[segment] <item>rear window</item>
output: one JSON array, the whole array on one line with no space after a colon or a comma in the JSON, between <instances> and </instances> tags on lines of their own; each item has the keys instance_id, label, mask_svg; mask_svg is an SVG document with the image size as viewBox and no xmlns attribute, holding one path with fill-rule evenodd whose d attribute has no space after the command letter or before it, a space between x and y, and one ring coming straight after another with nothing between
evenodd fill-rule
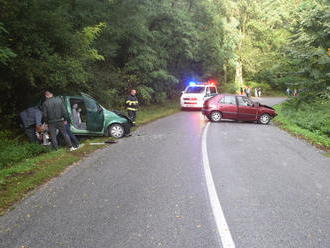
<instances>
[{"instance_id":1,"label":"rear window","mask_svg":"<svg viewBox=\"0 0 330 248\"><path fill-rule=\"evenodd\" d=\"M193 86L195 87L188 87L188 88L185 93L203 93L205 88L206 87Z\"/></svg>"}]
</instances>

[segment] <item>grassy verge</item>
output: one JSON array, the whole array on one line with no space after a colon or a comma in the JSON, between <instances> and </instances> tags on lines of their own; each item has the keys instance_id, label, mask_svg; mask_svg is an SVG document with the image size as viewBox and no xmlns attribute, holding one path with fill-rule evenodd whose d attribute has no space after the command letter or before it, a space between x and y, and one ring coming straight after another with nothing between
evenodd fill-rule
<instances>
[{"instance_id":1,"label":"grassy verge","mask_svg":"<svg viewBox=\"0 0 330 248\"><path fill-rule=\"evenodd\" d=\"M164 117L175 113L179 111L180 111L179 101L177 100L175 101L168 101L164 103L161 105L154 105L143 108L138 112L137 119L137 125L142 125L150 122Z\"/></svg>"},{"instance_id":2,"label":"grassy verge","mask_svg":"<svg viewBox=\"0 0 330 248\"><path fill-rule=\"evenodd\" d=\"M101 142L109 139L109 138L102 137L84 141L83 147L78 150L73 152L69 152L64 148L57 151L51 151L35 154L30 151L30 155L18 162L14 160L7 164L6 166L0 167L0 215L4 214L14 203L20 200L32 190L53 178L59 175L69 166L85 157L85 156L104 146L102 145L90 145L91 142ZM145 124L152 121L169 115L178 112L180 108L177 102L167 102L159 106L150 106L141 109L138 114L137 123L139 125ZM18 150L23 149L22 146L26 146L28 144L24 143L17 147Z\"/></svg>"},{"instance_id":3,"label":"grassy verge","mask_svg":"<svg viewBox=\"0 0 330 248\"><path fill-rule=\"evenodd\" d=\"M324 150L330 153L330 138L329 134L330 128L330 115L329 111L330 107L329 102L322 103L317 101L317 102L299 105L298 108L296 104L293 99L292 101L286 102L274 107L277 111L278 115L274 120L275 125L276 124L293 135L294 135L305 140L319 148ZM326 156L330 156L329 154Z\"/></svg>"}]
</instances>

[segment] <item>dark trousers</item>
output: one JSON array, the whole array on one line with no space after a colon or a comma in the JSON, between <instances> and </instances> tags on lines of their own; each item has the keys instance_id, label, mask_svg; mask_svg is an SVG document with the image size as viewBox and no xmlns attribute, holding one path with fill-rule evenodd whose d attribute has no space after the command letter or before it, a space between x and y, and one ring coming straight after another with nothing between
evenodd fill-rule
<instances>
[{"instance_id":1,"label":"dark trousers","mask_svg":"<svg viewBox=\"0 0 330 248\"><path fill-rule=\"evenodd\" d=\"M133 124L135 125L136 115L136 111L128 110L128 117L131 119Z\"/></svg>"},{"instance_id":2,"label":"dark trousers","mask_svg":"<svg viewBox=\"0 0 330 248\"><path fill-rule=\"evenodd\" d=\"M55 149L58 149L57 135L56 130L60 130L59 131L63 137L67 145L67 146L72 147L72 144L70 138L67 133L65 127L64 122L62 121L59 122L51 123L48 124L48 129L51 137L51 141L52 145Z\"/></svg>"},{"instance_id":3,"label":"dark trousers","mask_svg":"<svg viewBox=\"0 0 330 248\"><path fill-rule=\"evenodd\" d=\"M30 142L33 143L38 143L38 140L36 135L36 131L34 126L30 126L32 127L25 128L24 131L25 133L28 137Z\"/></svg>"},{"instance_id":4,"label":"dark trousers","mask_svg":"<svg viewBox=\"0 0 330 248\"><path fill-rule=\"evenodd\" d=\"M75 147L78 147L79 146L79 142L75 135L71 132L70 128L70 124L68 122L65 126L66 132L68 135L72 143Z\"/></svg>"}]
</instances>

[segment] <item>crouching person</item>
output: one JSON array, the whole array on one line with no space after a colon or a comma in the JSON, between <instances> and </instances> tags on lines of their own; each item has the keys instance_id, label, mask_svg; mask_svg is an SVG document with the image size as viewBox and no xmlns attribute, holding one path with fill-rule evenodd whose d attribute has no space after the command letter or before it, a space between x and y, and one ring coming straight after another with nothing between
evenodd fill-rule
<instances>
[{"instance_id":1,"label":"crouching person","mask_svg":"<svg viewBox=\"0 0 330 248\"><path fill-rule=\"evenodd\" d=\"M70 149L70 151L73 151L77 149L73 147L70 138L67 133L66 131L65 124L66 123L68 119L66 110L62 100L58 97L54 97L53 93L49 91L45 91L45 94L46 100L43 104L43 115L44 121L48 124L48 128L51 138L51 142L54 149L58 149L57 134L56 130L60 130L59 131L63 137L67 145Z\"/></svg>"},{"instance_id":2,"label":"crouching person","mask_svg":"<svg viewBox=\"0 0 330 248\"><path fill-rule=\"evenodd\" d=\"M36 129L42 125L42 113L39 107L35 106L36 107L31 107L25 110L20 113L20 117L23 124L24 131L25 133L28 137L30 142L34 143L38 143L39 141L36 134L37 130Z\"/></svg>"}]
</instances>

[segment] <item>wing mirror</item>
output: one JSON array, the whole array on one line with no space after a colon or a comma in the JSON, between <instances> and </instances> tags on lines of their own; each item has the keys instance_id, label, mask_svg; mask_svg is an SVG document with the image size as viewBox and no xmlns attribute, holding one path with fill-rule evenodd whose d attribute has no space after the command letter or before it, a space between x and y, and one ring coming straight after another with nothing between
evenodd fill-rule
<instances>
[{"instance_id":1,"label":"wing mirror","mask_svg":"<svg viewBox=\"0 0 330 248\"><path fill-rule=\"evenodd\" d=\"M259 107L260 103L258 102L254 102L253 105L253 107Z\"/></svg>"}]
</instances>

